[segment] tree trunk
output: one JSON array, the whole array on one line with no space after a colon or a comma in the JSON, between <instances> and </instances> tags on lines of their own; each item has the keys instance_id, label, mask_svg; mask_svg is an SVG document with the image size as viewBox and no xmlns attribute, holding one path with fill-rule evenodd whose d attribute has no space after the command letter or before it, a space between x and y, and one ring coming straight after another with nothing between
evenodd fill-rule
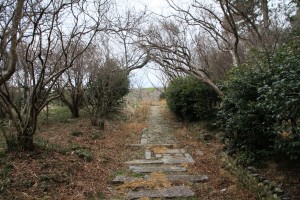
<instances>
[{"instance_id":1,"label":"tree trunk","mask_svg":"<svg viewBox=\"0 0 300 200\"><path fill-rule=\"evenodd\" d=\"M7 146L7 151L11 152L14 151L33 151L35 148L33 140L33 133L29 130L26 132L21 132L16 134L18 135L12 134L10 135L5 137L6 142Z\"/></svg>"},{"instance_id":2,"label":"tree trunk","mask_svg":"<svg viewBox=\"0 0 300 200\"><path fill-rule=\"evenodd\" d=\"M79 110L78 106L74 105L75 106L69 106L70 112L71 110L72 118L79 118Z\"/></svg>"},{"instance_id":3,"label":"tree trunk","mask_svg":"<svg viewBox=\"0 0 300 200\"><path fill-rule=\"evenodd\" d=\"M263 22L265 30L268 30L269 28L269 15L268 4L268 0L261 0L261 9L263 17Z\"/></svg>"},{"instance_id":4,"label":"tree trunk","mask_svg":"<svg viewBox=\"0 0 300 200\"><path fill-rule=\"evenodd\" d=\"M98 125L97 121L98 123L98 118L94 116L91 116L90 120L91 122L92 127L93 126L97 126Z\"/></svg>"},{"instance_id":5,"label":"tree trunk","mask_svg":"<svg viewBox=\"0 0 300 200\"><path fill-rule=\"evenodd\" d=\"M30 134L31 131L28 131L29 133L26 132L22 134L19 134L18 137L18 143L19 149L23 150L24 151L30 151L34 150L33 135L31 132Z\"/></svg>"},{"instance_id":6,"label":"tree trunk","mask_svg":"<svg viewBox=\"0 0 300 200\"><path fill-rule=\"evenodd\" d=\"M7 66L6 65L7 69L0 73L0 85L4 84L7 80L9 80L11 76L15 73L16 69L17 61L17 49L18 41L17 34L19 25L23 15L24 0L18 0L16 4L16 7L14 11L14 15L12 19L12 26L10 31L12 36L11 35L11 40L9 56L9 62ZM9 33L5 33L3 34L7 34Z\"/></svg>"}]
</instances>

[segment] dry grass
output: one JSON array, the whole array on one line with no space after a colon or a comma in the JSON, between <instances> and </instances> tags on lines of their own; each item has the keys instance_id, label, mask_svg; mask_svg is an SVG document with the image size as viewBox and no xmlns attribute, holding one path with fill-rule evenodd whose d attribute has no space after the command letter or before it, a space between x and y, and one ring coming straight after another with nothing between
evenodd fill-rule
<instances>
[{"instance_id":1,"label":"dry grass","mask_svg":"<svg viewBox=\"0 0 300 200\"><path fill-rule=\"evenodd\" d=\"M0 176L0 199L52 199L111 199L113 192L110 186L109 181L120 171L124 169L124 162L129 159L133 159L136 153L135 149L128 147L128 144L138 143L137 142L143 129L147 127L147 123L145 120L149 108L149 104L142 104L134 112L131 119L124 121L125 118L119 116L105 121L105 129L102 131L90 125L89 119L85 118L74 119L70 120L66 123L55 122L41 125L37 134L38 138L39 147L35 152L29 153L11 153L0 159L0 172L7 168L5 176ZM85 156L91 156L92 159L88 163L78 155ZM80 135L74 135L73 132L80 132Z\"/></svg>"},{"instance_id":2,"label":"dry grass","mask_svg":"<svg viewBox=\"0 0 300 200\"><path fill-rule=\"evenodd\" d=\"M168 148L166 147L157 147L153 146L155 147L151 147L151 151L156 154L163 154L167 152L168 150Z\"/></svg>"},{"instance_id":3,"label":"dry grass","mask_svg":"<svg viewBox=\"0 0 300 200\"><path fill-rule=\"evenodd\" d=\"M148 179L135 180L127 182L119 186L118 188L120 192L124 192L130 190L135 190L143 188L144 189L155 189L171 187L171 182L169 181L168 180L165 174L156 172L155 173L151 173Z\"/></svg>"}]
</instances>

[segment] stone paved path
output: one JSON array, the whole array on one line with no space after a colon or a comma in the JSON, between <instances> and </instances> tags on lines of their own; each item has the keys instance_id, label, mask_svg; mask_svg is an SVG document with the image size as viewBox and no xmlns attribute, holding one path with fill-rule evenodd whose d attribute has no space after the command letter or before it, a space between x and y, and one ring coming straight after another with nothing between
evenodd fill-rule
<instances>
[{"instance_id":1,"label":"stone paved path","mask_svg":"<svg viewBox=\"0 0 300 200\"><path fill-rule=\"evenodd\" d=\"M134 176L117 176L112 182L119 187L127 187L132 190L127 191L127 196L123 199L155 198L165 198L172 199L193 197L195 194L191 188L192 184L204 182L208 180L207 175L191 175L187 173L188 169L194 162L194 160L190 154L184 149L177 148L178 142L172 133L173 131L163 118L160 111L164 107L158 106L151 106L151 113L149 117L149 128L143 131L140 144L136 144L133 146L139 146L145 149L144 157L137 160L132 160L125 163L133 175Z\"/></svg>"}]
</instances>

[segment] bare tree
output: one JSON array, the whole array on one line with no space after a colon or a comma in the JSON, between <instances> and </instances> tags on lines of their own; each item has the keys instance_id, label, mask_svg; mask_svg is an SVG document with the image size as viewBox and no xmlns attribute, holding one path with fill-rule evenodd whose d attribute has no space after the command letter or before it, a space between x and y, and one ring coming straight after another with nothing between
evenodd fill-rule
<instances>
[{"instance_id":1,"label":"bare tree","mask_svg":"<svg viewBox=\"0 0 300 200\"><path fill-rule=\"evenodd\" d=\"M75 61L83 54L90 45L97 32L104 30L108 27L106 15L109 9L109 4L107 0L95 1L91 6L91 2L81 1L57 1L51 0L47 1L26 2L23 8L24 16L24 20L29 22L27 29L22 32L22 37L19 39L21 44L18 48L19 54L18 59L21 65L19 68L24 76L23 82L14 85L12 81L3 83L0 89L0 97L2 106L4 107L15 129L5 135L9 150L16 148L23 150L31 150L34 148L33 137L36 131L38 115L47 104L53 99L58 97L52 90L53 86L65 71L73 66ZM26 85L26 90L27 98L23 106L19 107L14 100L12 95L15 89L20 85Z\"/></svg>"},{"instance_id":2,"label":"bare tree","mask_svg":"<svg viewBox=\"0 0 300 200\"><path fill-rule=\"evenodd\" d=\"M197 65L192 49L194 48L192 41L190 40L191 36L188 31L188 27L182 24L176 24L170 21L164 21L158 26L153 26L146 32L144 37L142 41L142 45L147 49L151 49L150 54L153 61L159 64L162 68L167 69L172 69L166 71L180 71L190 75L194 76L203 82L209 85L220 95L222 95L221 91L218 87L210 78L208 72L203 65Z\"/></svg>"},{"instance_id":3,"label":"bare tree","mask_svg":"<svg viewBox=\"0 0 300 200\"><path fill-rule=\"evenodd\" d=\"M147 65L150 60L149 53L146 49L140 48L139 40L143 27L147 21L148 15L146 10L140 12L136 12L133 10L128 10L123 14L119 14L115 23L114 26L117 27L114 32L110 35L113 39L118 50L116 52L114 56L118 58L121 62L122 68L127 70L128 73L136 69L139 69Z\"/></svg>"},{"instance_id":4,"label":"bare tree","mask_svg":"<svg viewBox=\"0 0 300 200\"><path fill-rule=\"evenodd\" d=\"M7 0L6 2L1 0L0 5L0 62L0 86L10 79L10 78L16 70L17 60L17 46L19 42L19 35L21 34L19 31L19 26L21 22L23 15L24 0Z\"/></svg>"},{"instance_id":5,"label":"bare tree","mask_svg":"<svg viewBox=\"0 0 300 200\"><path fill-rule=\"evenodd\" d=\"M90 51L96 50L90 46L88 49L75 60L72 67L67 69L58 80L55 85L54 88L60 99L69 109L71 113L73 118L79 118L79 112L80 108L83 104L84 96L84 81L87 80L87 72L88 68L87 64L92 52ZM82 51L85 45L79 45L78 51Z\"/></svg>"}]
</instances>

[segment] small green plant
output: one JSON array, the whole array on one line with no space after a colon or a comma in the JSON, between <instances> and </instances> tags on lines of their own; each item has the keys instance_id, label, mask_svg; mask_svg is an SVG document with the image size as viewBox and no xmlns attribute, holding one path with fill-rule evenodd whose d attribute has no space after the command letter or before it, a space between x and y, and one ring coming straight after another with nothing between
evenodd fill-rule
<instances>
[{"instance_id":1,"label":"small green plant","mask_svg":"<svg viewBox=\"0 0 300 200\"><path fill-rule=\"evenodd\" d=\"M76 155L80 158L87 162L91 162L93 160L93 156L91 150L87 149L80 148L80 149L75 150Z\"/></svg>"},{"instance_id":2,"label":"small green plant","mask_svg":"<svg viewBox=\"0 0 300 200\"><path fill-rule=\"evenodd\" d=\"M78 157L86 161L87 162L91 162L93 159L93 155L90 149L89 149L82 147L81 147L77 144L71 144L70 149L71 147L71 151L72 149Z\"/></svg>"},{"instance_id":3,"label":"small green plant","mask_svg":"<svg viewBox=\"0 0 300 200\"><path fill-rule=\"evenodd\" d=\"M132 176L135 178L143 178L145 175L146 174L138 173L134 173Z\"/></svg>"},{"instance_id":4,"label":"small green plant","mask_svg":"<svg viewBox=\"0 0 300 200\"><path fill-rule=\"evenodd\" d=\"M96 131L92 133L91 139L94 140L101 139L103 137L103 133L102 135L100 131Z\"/></svg>"},{"instance_id":5,"label":"small green plant","mask_svg":"<svg viewBox=\"0 0 300 200\"><path fill-rule=\"evenodd\" d=\"M254 163L256 159L254 158L256 157L254 153L250 151L243 151L245 152L240 152L237 156L235 161L237 165L246 166L248 166Z\"/></svg>"},{"instance_id":6,"label":"small green plant","mask_svg":"<svg viewBox=\"0 0 300 200\"><path fill-rule=\"evenodd\" d=\"M9 163L5 164L0 174L0 177L3 179L7 177L9 173L13 168L14 167L12 163Z\"/></svg>"},{"instance_id":7,"label":"small green plant","mask_svg":"<svg viewBox=\"0 0 300 200\"><path fill-rule=\"evenodd\" d=\"M70 123L70 120L66 118L60 118L59 121L61 123Z\"/></svg>"},{"instance_id":8,"label":"small green plant","mask_svg":"<svg viewBox=\"0 0 300 200\"><path fill-rule=\"evenodd\" d=\"M71 135L77 137L82 136L82 132L77 130L73 130L71 133Z\"/></svg>"}]
</instances>

